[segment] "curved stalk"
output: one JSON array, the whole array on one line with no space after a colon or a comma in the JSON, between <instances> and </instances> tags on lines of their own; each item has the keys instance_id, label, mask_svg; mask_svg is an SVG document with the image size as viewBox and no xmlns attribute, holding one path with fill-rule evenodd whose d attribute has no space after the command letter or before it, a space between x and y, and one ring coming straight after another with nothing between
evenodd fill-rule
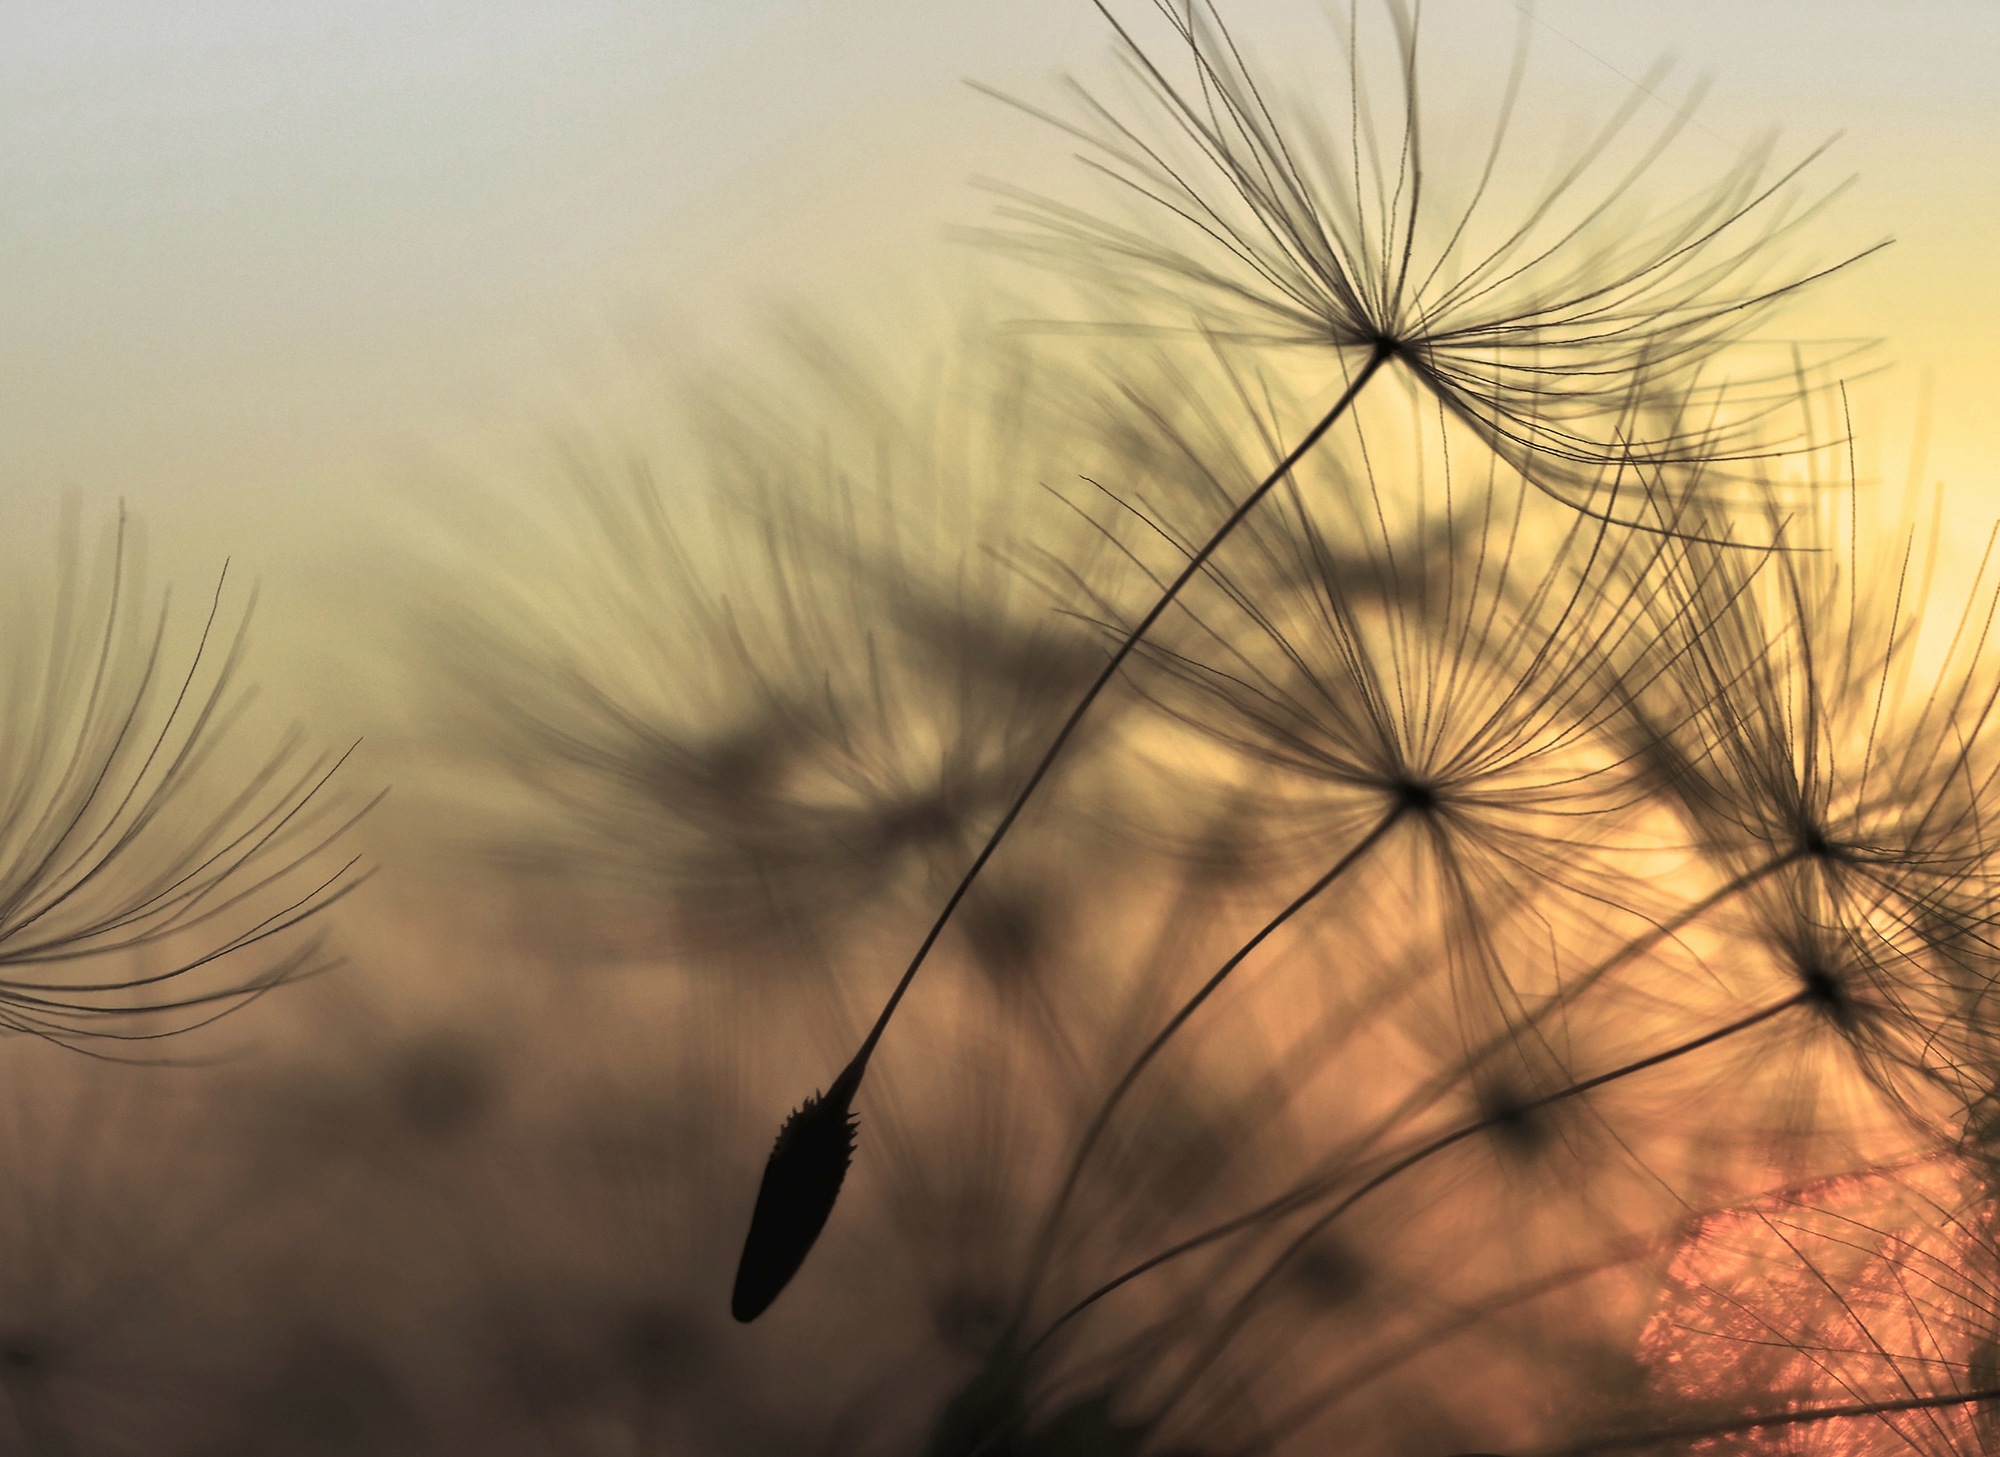
<instances>
[{"instance_id":1,"label":"curved stalk","mask_svg":"<svg viewBox=\"0 0 2000 1457\"><path fill-rule=\"evenodd\" d=\"M1213 1361L1250 1316L1255 1300L1300 1251L1355 1205L1405 1172L1501 1123L1499 1115L1490 1115L1462 1125L1429 1141L1380 1171L1311 1222L1270 1261L1263 1272L1234 1302L1195 1364L1197 1369ZM1814 989L1807 988L1740 1018L1661 1051L1522 1103L1507 1116L1514 1117L1536 1113L1649 1069L1672 1062L1758 1026L1786 1012L1807 1005L1815 999ZM1161 1409L1163 1416L1192 1385L1184 1379Z\"/></svg>"},{"instance_id":2,"label":"curved stalk","mask_svg":"<svg viewBox=\"0 0 2000 1457\"><path fill-rule=\"evenodd\" d=\"M1079 1182L1084 1165L1123 1100L1152 1061L1230 974L1274 933L1315 900L1372 850L1405 814L1409 806L1399 803L1309 886L1259 929L1193 994L1136 1057L1102 1102L1079 1142L1060 1189L1041 1223L1012 1325L1018 1326L1038 1289L1052 1255L1056 1230Z\"/></svg>"},{"instance_id":3,"label":"curved stalk","mask_svg":"<svg viewBox=\"0 0 2000 1457\"><path fill-rule=\"evenodd\" d=\"M860 1046L824 1099L814 1096L785 1125L765 1167L738 1271L732 1311L740 1321L754 1320L782 1290L815 1242L844 1177L853 1140L847 1106L858 1090L868 1064L897 1008L953 915L1045 779L1086 715L1144 638L1241 523L1345 415L1371 379L1396 352L1393 342L1378 342L1339 398L1197 549L1140 621L1126 634L1091 684L1086 688L943 905ZM821 1127L805 1126L802 1138L798 1118L817 1111ZM798 1165L801 1156L811 1158L810 1168Z\"/></svg>"},{"instance_id":4,"label":"curved stalk","mask_svg":"<svg viewBox=\"0 0 2000 1457\"><path fill-rule=\"evenodd\" d=\"M1182 1241L1133 1266L1091 1291L1056 1317L1026 1349L1036 1351L1062 1327L1102 1299L1148 1272L1247 1228L1297 1210L1328 1192L1329 1180L1322 1178L1305 1184ZM1803 852L1794 849L1745 871L1672 917L1624 944L1570 985L1563 1007L1617 968L1648 951L1711 910L1800 859ZM1456 1072L1452 1078L1414 1093L1378 1123L1378 1132L1428 1105L1458 1081ZM1524 1025L1534 1027L1550 1008L1540 1009ZM1584 1089L1576 1088L1551 1096L1566 1097ZM1510 1029L1509 1039L1524 1029Z\"/></svg>"},{"instance_id":5,"label":"curved stalk","mask_svg":"<svg viewBox=\"0 0 2000 1457\"><path fill-rule=\"evenodd\" d=\"M1374 349L1339 399L1197 549L1140 621L1128 632L1090 685L1084 690L1037 763L940 910L851 1063L864 1068L916 974L932 951L942 931L1047 775L1092 706L1161 617L1245 519L1343 417L1365 386L1392 354L1384 344Z\"/></svg>"}]
</instances>

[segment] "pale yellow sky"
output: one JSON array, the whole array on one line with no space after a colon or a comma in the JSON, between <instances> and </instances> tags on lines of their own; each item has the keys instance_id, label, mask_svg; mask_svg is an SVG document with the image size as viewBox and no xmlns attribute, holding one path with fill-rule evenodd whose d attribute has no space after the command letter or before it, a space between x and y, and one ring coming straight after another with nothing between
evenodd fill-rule
<instances>
[{"instance_id":1,"label":"pale yellow sky","mask_svg":"<svg viewBox=\"0 0 2000 1457\"><path fill-rule=\"evenodd\" d=\"M1065 155L1049 136L960 84L972 76L1028 96L1048 95L1056 72L1097 68L1108 50L1101 22L1078 0L354 0L336 7L255 0L74 0L62 6L5 4L0 65L0 497L20 538L64 491L144 509L170 560L198 565L227 551L270 578L279 616L308 609L315 565L395 528L394 502L434 459L531 442L543 428L644 403L649 351L675 352L696 335L729 344L773 301L908 302L943 293L953 264L938 235L986 213L973 174L1042 179ZM1888 372L1859 391L1870 450L1899 471L1921 382L1931 381L1935 425L1929 469L1973 515L2000 509L2000 288L1991 282L1990 245L2000 213L2000 5L1988 0L1687 0L1543 0L1531 108L1598 116L1664 51L1715 82L1689 150L1721 162L1775 123L1798 148L1844 131L1822 176L1860 175L1829 225L1836 240L1896 235L1896 247L1819 297L1798 328L1884 337ZM1520 13L1511 0L1432 0L1425 43L1449 70L1498 66ZM1276 52L1311 0L1243 0L1228 12Z\"/></svg>"}]
</instances>

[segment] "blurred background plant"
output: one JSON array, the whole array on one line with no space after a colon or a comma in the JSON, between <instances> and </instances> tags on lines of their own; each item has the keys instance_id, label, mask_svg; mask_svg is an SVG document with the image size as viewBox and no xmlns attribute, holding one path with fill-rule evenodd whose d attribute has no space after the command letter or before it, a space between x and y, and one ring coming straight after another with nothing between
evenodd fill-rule
<instances>
[{"instance_id":1,"label":"blurred background plant","mask_svg":"<svg viewBox=\"0 0 2000 1457\"><path fill-rule=\"evenodd\" d=\"M445 500L449 535L367 578L402 623L387 756L404 772L394 830L354 829L301 740L237 756L239 646L219 608L188 655L140 620L121 542L65 572L41 630L14 634L0 938L8 1026L117 1056L296 980L220 1058L207 1068L122 1068L17 1040L0 1298L0 1452L912 1455L1984 1451L2000 1404L1990 1208L1995 1087L1988 803L1996 694L1993 562L1942 610L1940 513L1861 481L1835 375L1858 367L1847 345L1793 347L1752 329L1852 249L1813 253L1819 194L1755 151L1703 189L1649 192L1687 114L1644 131L1639 98L1554 161L1516 138L1536 104L1521 58L1478 127L1435 125L1414 10L1357 5L1288 83L1198 2L1114 15L1122 78L1073 92L1069 119L1132 211L1012 194L1007 246L1065 277L996 272L948 338L792 318L757 364L695 361L658 436L575 430L522 490L484 482ZM723 1314L768 1136L793 1100L839 1071L958 885L969 887L873 1066L845 1197L793 1287L750 1329ZM989 862L981 852L1092 682L1125 659ZM360 878L343 845L362 837L397 870L339 913L340 976L316 917Z\"/></svg>"}]
</instances>

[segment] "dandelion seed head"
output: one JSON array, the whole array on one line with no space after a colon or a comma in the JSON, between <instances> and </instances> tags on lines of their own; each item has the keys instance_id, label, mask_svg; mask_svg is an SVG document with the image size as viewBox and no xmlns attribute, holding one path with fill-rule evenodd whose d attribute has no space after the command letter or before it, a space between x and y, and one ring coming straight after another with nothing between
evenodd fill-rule
<instances>
[{"instance_id":1,"label":"dandelion seed head","mask_svg":"<svg viewBox=\"0 0 2000 1457\"><path fill-rule=\"evenodd\" d=\"M1479 1100L1479 1118L1490 1128L1496 1145L1511 1158L1532 1158L1547 1147L1552 1136L1549 1110L1511 1085L1497 1083L1482 1090Z\"/></svg>"},{"instance_id":2,"label":"dandelion seed head","mask_svg":"<svg viewBox=\"0 0 2000 1457\"><path fill-rule=\"evenodd\" d=\"M1778 253L1819 208L1760 150L1702 190L1648 215L1634 205L1633 186L1687 122L1683 111L1642 140L1630 104L1503 217L1503 158L1514 122L1512 89L1494 121L1482 165L1460 180L1438 166L1426 143L1416 9L1399 3L1352 8L1341 27L1345 60L1328 56L1311 84L1312 106L1298 106L1226 25L1217 6L1201 3L1106 10L1131 95L1123 101L1075 85L1071 116L1040 114L1084 144L1090 164L1114 185L1114 205L1099 211L1007 189L1002 214L1018 228L991 234L998 245L1082 274L1102 294L1151 290L1155 312L1195 312L1209 334L1394 362L1490 445L1570 500L1603 504L1565 470L1615 456L1719 461L1759 447L1713 420L1693 433L1603 432L1645 387L1692 401L1716 356L1751 333L1777 304L1827 270L1779 262Z\"/></svg>"},{"instance_id":3,"label":"dandelion seed head","mask_svg":"<svg viewBox=\"0 0 2000 1457\"><path fill-rule=\"evenodd\" d=\"M1393 781L1389 786L1393 802L1403 809L1419 815L1428 815L1439 807L1439 795L1434 787L1418 779L1401 778Z\"/></svg>"},{"instance_id":4,"label":"dandelion seed head","mask_svg":"<svg viewBox=\"0 0 2000 1457\"><path fill-rule=\"evenodd\" d=\"M522 509L554 511L519 562L479 562L494 597L520 601L519 609L435 614L434 643L497 772L528 791L541 824L496 826L498 846L515 864L634 898L690 956L729 974L776 979L926 896L970 858L1074 693L1103 663L1087 629L1056 614L1020 572L1018 557L1037 550L1073 567L1092 553L1071 513L1021 499L1042 457L1060 458L1081 427L1057 418L1053 388L1020 393L1007 362L971 348L900 397L881 381L900 367L847 356L834 366L810 343L772 367L806 371L783 407L769 382L698 388L669 482L659 466L579 445L567 453L565 487Z\"/></svg>"},{"instance_id":5,"label":"dandelion seed head","mask_svg":"<svg viewBox=\"0 0 2000 1457\"><path fill-rule=\"evenodd\" d=\"M1823 966L1809 965L1798 969L1797 973L1802 989L1802 994L1812 1006L1835 1023L1845 1023L1853 1014L1852 1003L1839 977Z\"/></svg>"}]
</instances>

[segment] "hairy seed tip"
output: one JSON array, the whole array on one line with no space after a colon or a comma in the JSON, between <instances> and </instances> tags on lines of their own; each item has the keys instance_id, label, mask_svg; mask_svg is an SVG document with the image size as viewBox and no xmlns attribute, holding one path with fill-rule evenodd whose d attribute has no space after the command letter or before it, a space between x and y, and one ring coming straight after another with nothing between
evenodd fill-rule
<instances>
[{"instance_id":1,"label":"hairy seed tip","mask_svg":"<svg viewBox=\"0 0 2000 1457\"><path fill-rule=\"evenodd\" d=\"M740 1322L751 1322L767 1310L799 1270L829 1218L854 1154L856 1121L850 1110L860 1079L860 1065L851 1063L825 1093L811 1096L789 1116L781 1128L765 1168L736 1275L731 1304L732 1315Z\"/></svg>"}]
</instances>

